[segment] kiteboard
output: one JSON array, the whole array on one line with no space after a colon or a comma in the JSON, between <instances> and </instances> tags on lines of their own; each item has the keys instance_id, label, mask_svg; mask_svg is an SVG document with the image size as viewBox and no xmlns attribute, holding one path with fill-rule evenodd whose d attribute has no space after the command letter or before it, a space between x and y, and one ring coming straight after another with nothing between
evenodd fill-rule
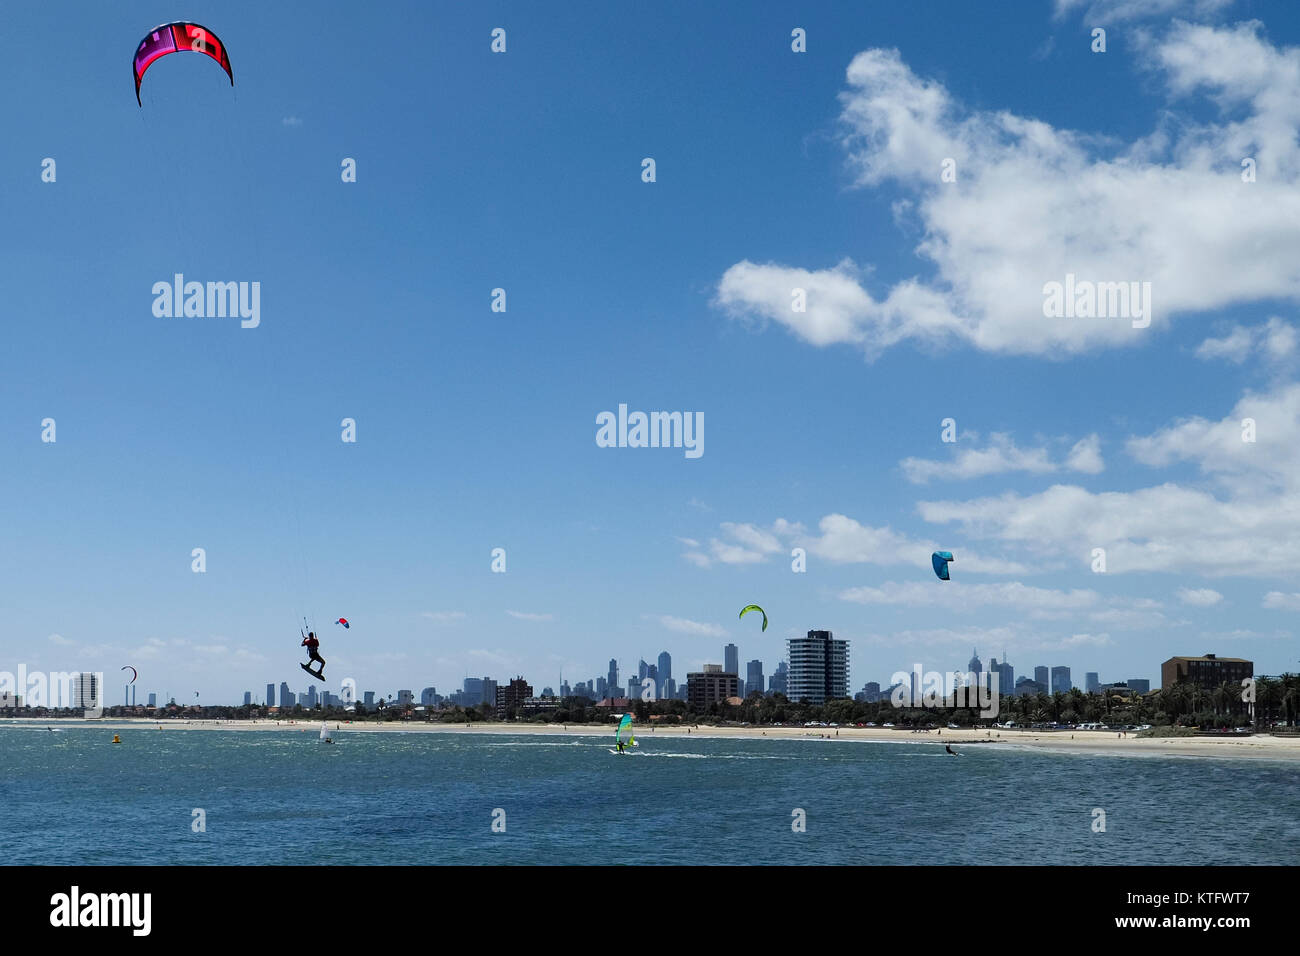
<instances>
[{"instance_id":1,"label":"kiteboard","mask_svg":"<svg viewBox=\"0 0 1300 956\"><path fill-rule=\"evenodd\" d=\"M308 663L300 663L300 667L318 679L323 679L323 670L319 673L311 669Z\"/></svg>"},{"instance_id":2,"label":"kiteboard","mask_svg":"<svg viewBox=\"0 0 1300 956\"><path fill-rule=\"evenodd\" d=\"M608 751L612 754L621 755L632 753L631 748L628 748L623 751L620 751L616 749L611 749Z\"/></svg>"}]
</instances>

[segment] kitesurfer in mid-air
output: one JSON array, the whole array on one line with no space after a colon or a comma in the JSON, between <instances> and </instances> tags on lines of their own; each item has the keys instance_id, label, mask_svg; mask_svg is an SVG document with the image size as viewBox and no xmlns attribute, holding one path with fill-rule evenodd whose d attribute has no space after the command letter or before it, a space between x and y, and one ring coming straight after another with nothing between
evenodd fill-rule
<instances>
[{"instance_id":1,"label":"kitesurfer in mid-air","mask_svg":"<svg viewBox=\"0 0 1300 956\"><path fill-rule=\"evenodd\" d=\"M323 670L326 662L318 653L319 642L313 632L309 631L302 641L301 646L307 646L309 654L309 662L300 666L319 679L323 679ZM310 665L312 661L319 662L320 667L318 671L313 671Z\"/></svg>"},{"instance_id":2,"label":"kitesurfer in mid-air","mask_svg":"<svg viewBox=\"0 0 1300 956\"><path fill-rule=\"evenodd\" d=\"M946 744L945 747L947 753L951 755L960 755L953 750L950 744Z\"/></svg>"}]
</instances>

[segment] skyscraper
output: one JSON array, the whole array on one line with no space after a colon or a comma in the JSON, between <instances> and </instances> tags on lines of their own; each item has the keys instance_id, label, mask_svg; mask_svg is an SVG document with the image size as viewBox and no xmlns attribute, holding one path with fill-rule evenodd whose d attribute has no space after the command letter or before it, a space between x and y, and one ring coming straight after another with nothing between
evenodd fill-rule
<instances>
[{"instance_id":1,"label":"skyscraper","mask_svg":"<svg viewBox=\"0 0 1300 956\"><path fill-rule=\"evenodd\" d=\"M977 654L977 650L973 648L973 655L968 664L968 671L976 676L975 682L978 686L980 676L982 672L982 664L980 659Z\"/></svg>"},{"instance_id":2,"label":"skyscraper","mask_svg":"<svg viewBox=\"0 0 1300 956\"><path fill-rule=\"evenodd\" d=\"M645 678L651 682L649 686L653 693L653 699L658 699L662 697L662 692L657 665L652 664L647 665Z\"/></svg>"},{"instance_id":3,"label":"skyscraper","mask_svg":"<svg viewBox=\"0 0 1300 956\"><path fill-rule=\"evenodd\" d=\"M375 706L375 691L365 691L363 695L363 706L366 711L373 710Z\"/></svg>"},{"instance_id":4,"label":"skyscraper","mask_svg":"<svg viewBox=\"0 0 1300 956\"><path fill-rule=\"evenodd\" d=\"M762 693L764 686L763 666L761 660L756 659L747 663L746 679L745 684L747 695L755 692Z\"/></svg>"},{"instance_id":5,"label":"skyscraper","mask_svg":"<svg viewBox=\"0 0 1300 956\"><path fill-rule=\"evenodd\" d=\"M997 674L998 684L998 694L1010 696L1014 690L1014 668L1004 660L1000 662L996 657L990 659L989 674Z\"/></svg>"},{"instance_id":6,"label":"skyscraper","mask_svg":"<svg viewBox=\"0 0 1300 956\"><path fill-rule=\"evenodd\" d=\"M265 702L267 707L275 706L275 702L276 698L275 693L275 685L269 682L266 686L266 695Z\"/></svg>"},{"instance_id":7,"label":"skyscraper","mask_svg":"<svg viewBox=\"0 0 1300 956\"><path fill-rule=\"evenodd\" d=\"M464 706L476 706L484 701L484 696L483 679L466 677L463 682L463 694Z\"/></svg>"},{"instance_id":8,"label":"skyscraper","mask_svg":"<svg viewBox=\"0 0 1300 956\"><path fill-rule=\"evenodd\" d=\"M101 707L103 703L100 699L100 688L96 674L87 672L79 672L72 683L73 707L88 709L93 709Z\"/></svg>"},{"instance_id":9,"label":"skyscraper","mask_svg":"<svg viewBox=\"0 0 1300 956\"><path fill-rule=\"evenodd\" d=\"M437 692L435 687L427 687L422 690L421 695L421 705L428 707L436 705Z\"/></svg>"},{"instance_id":10,"label":"skyscraper","mask_svg":"<svg viewBox=\"0 0 1300 956\"><path fill-rule=\"evenodd\" d=\"M282 710L293 707L294 702L287 682L281 682L279 690L279 705Z\"/></svg>"},{"instance_id":11,"label":"skyscraper","mask_svg":"<svg viewBox=\"0 0 1300 956\"><path fill-rule=\"evenodd\" d=\"M252 702L252 695L251 691L245 691L244 694L243 705L246 707L251 706Z\"/></svg>"},{"instance_id":12,"label":"skyscraper","mask_svg":"<svg viewBox=\"0 0 1300 956\"><path fill-rule=\"evenodd\" d=\"M619 682L619 671L616 659L610 659L607 674L608 693L613 696L618 696L620 691Z\"/></svg>"},{"instance_id":13,"label":"skyscraper","mask_svg":"<svg viewBox=\"0 0 1300 956\"><path fill-rule=\"evenodd\" d=\"M724 657L723 672L733 674L739 676L739 672L738 647L733 643L724 646Z\"/></svg>"},{"instance_id":14,"label":"skyscraper","mask_svg":"<svg viewBox=\"0 0 1300 956\"><path fill-rule=\"evenodd\" d=\"M848 640L834 640L831 631L810 630L805 638L788 638L789 673L788 680L788 697L794 701L807 700L810 704L819 705L830 699L848 697L849 675Z\"/></svg>"},{"instance_id":15,"label":"skyscraper","mask_svg":"<svg viewBox=\"0 0 1300 956\"><path fill-rule=\"evenodd\" d=\"M769 692L774 693L788 694L788 665L786 661L780 661L775 672L769 680Z\"/></svg>"},{"instance_id":16,"label":"skyscraper","mask_svg":"<svg viewBox=\"0 0 1300 956\"><path fill-rule=\"evenodd\" d=\"M1099 693L1101 685L1098 672L1086 672L1085 677L1085 692L1091 694Z\"/></svg>"},{"instance_id":17,"label":"skyscraper","mask_svg":"<svg viewBox=\"0 0 1300 956\"><path fill-rule=\"evenodd\" d=\"M156 693L150 693L148 696L148 706L151 708L155 708L157 705L157 697Z\"/></svg>"},{"instance_id":18,"label":"skyscraper","mask_svg":"<svg viewBox=\"0 0 1300 956\"><path fill-rule=\"evenodd\" d=\"M671 656L668 651L663 651L658 655L657 664L660 680L666 682L672 679L671 662Z\"/></svg>"},{"instance_id":19,"label":"skyscraper","mask_svg":"<svg viewBox=\"0 0 1300 956\"><path fill-rule=\"evenodd\" d=\"M1058 693L1068 693L1071 689L1072 685L1070 673L1070 668L1067 666L1057 666L1051 668L1051 691L1053 694Z\"/></svg>"},{"instance_id":20,"label":"skyscraper","mask_svg":"<svg viewBox=\"0 0 1300 956\"><path fill-rule=\"evenodd\" d=\"M308 708L316 708L318 701L316 686L313 684L308 687L303 704Z\"/></svg>"},{"instance_id":21,"label":"skyscraper","mask_svg":"<svg viewBox=\"0 0 1300 956\"><path fill-rule=\"evenodd\" d=\"M1049 679L1049 668L1045 666L1036 666L1034 669L1034 680L1045 688L1049 688L1050 684Z\"/></svg>"}]
</instances>

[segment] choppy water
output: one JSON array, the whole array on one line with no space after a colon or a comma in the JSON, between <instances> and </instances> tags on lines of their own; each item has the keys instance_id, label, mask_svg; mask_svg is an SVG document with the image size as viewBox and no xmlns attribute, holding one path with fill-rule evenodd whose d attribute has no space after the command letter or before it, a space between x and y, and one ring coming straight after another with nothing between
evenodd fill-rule
<instances>
[{"instance_id":1,"label":"choppy water","mask_svg":"<svg viewBox=\"0 0 1300 956\"><path fill-rule=\"evenodd\" d=\"M610 755L608 738L456 733L336 733L337 745L320 745L316 729L256 732L119 729L124 743L111 746L113 728L61 725L59 734L37 727L0 727L0 838L8 864L470 864L493 863L760 864L907 864L1300 863L1300 768L1290 762L1062 754L999 745L966 745L960 759L943 754L942 744L808 739L646 738L632 756ZM192 832L195 807L206 812L206 832ZM806 812L806 833L791 830L796 807ZM1093 832L1094 808L1105 810L1106 833ZM504 810L506 833L491 830L496 809Z\"/></svg>"}]
</instances>

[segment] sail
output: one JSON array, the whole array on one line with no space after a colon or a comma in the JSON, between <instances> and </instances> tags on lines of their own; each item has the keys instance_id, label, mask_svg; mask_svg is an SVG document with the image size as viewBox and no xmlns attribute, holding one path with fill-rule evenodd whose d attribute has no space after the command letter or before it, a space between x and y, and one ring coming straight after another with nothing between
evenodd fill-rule
<instances>
[{"instance_id":1,"label":"sail","mask_svg":"<svg viewBox=\"0 0 1300 956\"><path fill-rule=\"evenodd\" d=\"M621 719L616 732L616 743L621 743L627 746L636 746L633 734L633 722L630 714L624 714Z\"/></svg>"},{"instance_id":2,"label":"sail","mask_svg":"<svg viewBox=\"0 0 1300 956\"><path fill-rule=\"evenodd\" d=\"M322 742L328 740L328 735L326 723L322 721L319 738Z\"/></svg>"}]
</instances>

